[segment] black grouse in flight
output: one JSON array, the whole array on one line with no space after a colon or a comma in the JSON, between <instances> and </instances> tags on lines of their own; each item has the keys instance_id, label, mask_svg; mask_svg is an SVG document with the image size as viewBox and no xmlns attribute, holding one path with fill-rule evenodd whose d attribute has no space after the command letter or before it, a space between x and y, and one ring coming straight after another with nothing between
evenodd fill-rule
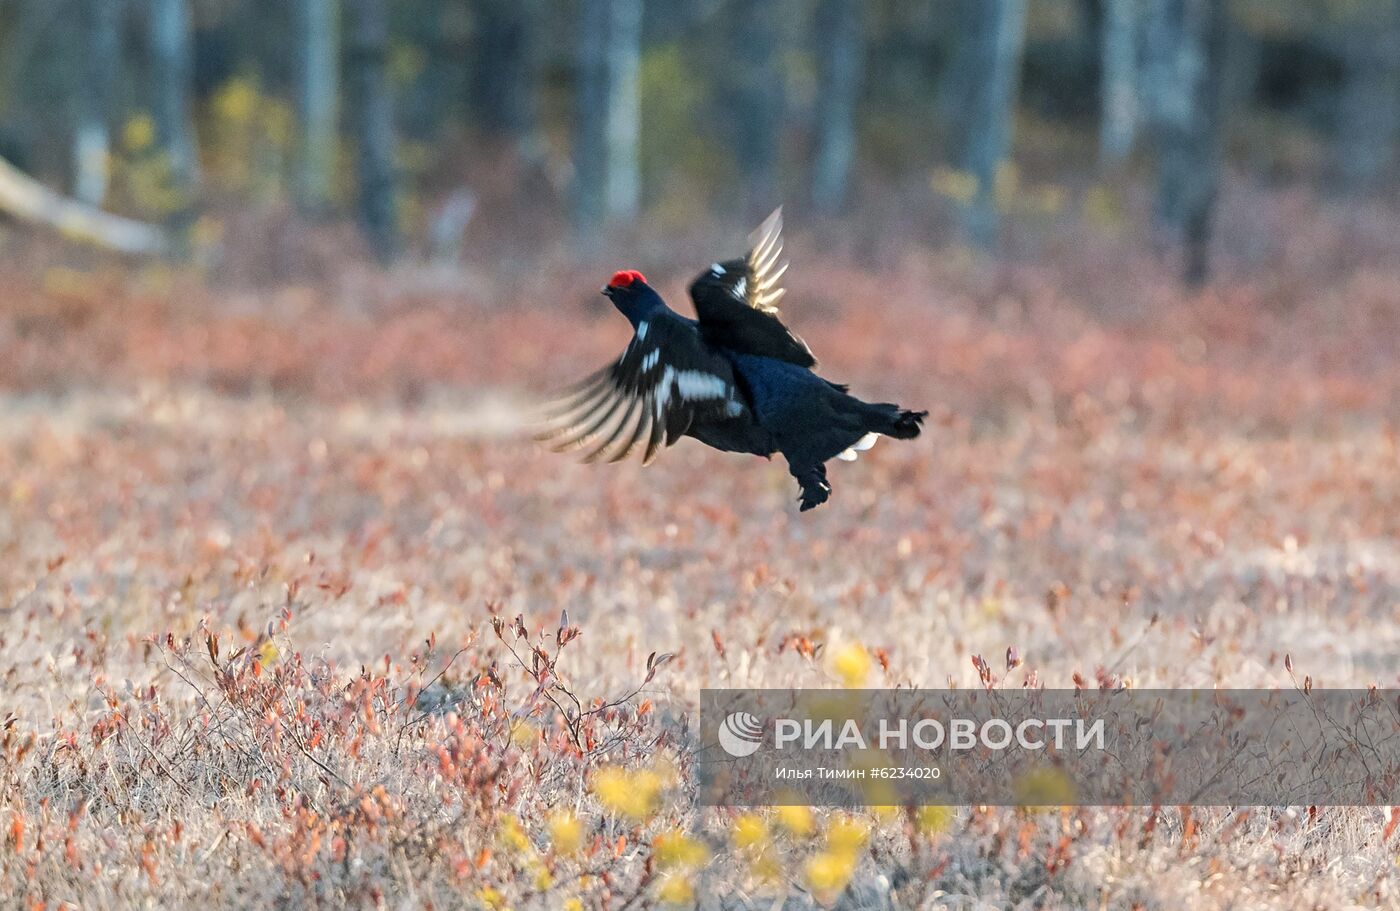
<instances>
[{"instance_id":1,"label":"black grouse in flight","mask_svg":"<svg viewBox=\"0 0 1400 911\"><path fill-rule=\"evenodd\" d=\"M847 387L824 379L811 371L817 364L807 345L780 321L777 303L786 291L778 284L784 272L781 208L753 233L747 257L716 263L692 281L689 291L698 317L694 321L671 310L637 270L617 271L603 291L634 328L634 336L620 358L574 387L556 409L557 424L540 436L558 451L587 447L586 462L605 457L616 463L644 445L644 465L682 436L691 436L719 450L765 456L782 453L801 488L802 511L825 503L831 492L824 463L833 457L852 461L881 434L900 439L917 438L927 412L905 410L894 404L869 404L848 394Z\"/></svg>"}]
</instances>

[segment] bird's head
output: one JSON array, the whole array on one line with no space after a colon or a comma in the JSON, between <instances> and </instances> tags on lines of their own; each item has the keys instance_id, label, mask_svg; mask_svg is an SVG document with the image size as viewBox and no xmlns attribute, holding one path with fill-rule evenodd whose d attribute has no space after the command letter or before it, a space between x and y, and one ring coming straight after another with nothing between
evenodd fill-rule
<instances>
[{"instance_id":1,"label":"bird's head","mask_svg":"<svg viewBox=\"0 0 1400 911\"><path fill-rule=\"evenodd\" d=\"M644 276L637 270L622 270L615 273L602 291L613 303L634 325L663 303L659 295L648 285Z\"/></svg>"}]
</instances>

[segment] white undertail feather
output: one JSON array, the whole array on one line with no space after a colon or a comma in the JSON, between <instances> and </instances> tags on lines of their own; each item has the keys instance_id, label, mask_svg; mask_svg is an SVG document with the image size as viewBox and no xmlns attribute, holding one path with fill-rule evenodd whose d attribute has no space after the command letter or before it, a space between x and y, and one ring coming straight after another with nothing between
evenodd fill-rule
<instances>
[{"instance_id":1,"label":"white undertail feather","mask_svg":"<svg viewBox=\"0 0 1400 911\"><path fill-rule=\"evenodd\" d=\"M859 452L867 451L874 446L879 437L879 434L872 432L866 434L850 447L837 455L838 460L850 462L857 460Z\"/></svg>"}]
</instances>

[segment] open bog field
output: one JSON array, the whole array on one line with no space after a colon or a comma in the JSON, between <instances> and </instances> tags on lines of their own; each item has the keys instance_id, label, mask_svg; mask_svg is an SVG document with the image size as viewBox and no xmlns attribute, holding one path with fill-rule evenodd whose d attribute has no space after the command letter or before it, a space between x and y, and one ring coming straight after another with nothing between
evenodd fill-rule
<instances>
[{"instance_id":1,"label":"open bog field","mask_svg":"<svg viewBox=\"0 0 1400 911\"><path fill-rule=\"evenodd\" d=\"M799 518L785 467L681 443L653 465L585 466L535 447L527 423L532 399L612 358L628 337L621 318L596 306L592 273L464 292L415 288L404 275L368 280L358 293L218 293L178 276L9 275L0 315L0 707L0 891L14 907L634 908L697 902L701 908L1344 907L1395 905L1399 837L1388 809L1041 810L715 811L695 807L687 734L701 687L978 686L983 661L995 686L1338 687L1400 684L1399 281L1381 268L1323 290L1234 286L1185 297L1167 285L1098 282L1100 301L1132 292L1132 314L1112 317L1061 277L1024 266L991 271L914 255L881 276L846 268L794 270L787 312L833 376L868 396L931 409L925 436L832 467L833 501Z\"/></svg>"}]
</instances>

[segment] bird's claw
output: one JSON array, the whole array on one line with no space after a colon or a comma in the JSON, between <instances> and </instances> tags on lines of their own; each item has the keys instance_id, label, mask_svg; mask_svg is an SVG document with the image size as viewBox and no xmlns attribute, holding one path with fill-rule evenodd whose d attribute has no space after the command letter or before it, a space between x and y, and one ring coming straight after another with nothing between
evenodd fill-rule
<instances>
[{"instance_id":1,"label":"bird's claw","mask_svg":"<svg viewBox=\"0 0 1400 911\"><path fill-rule=\"evenodd\" d=\"M814 508L826 502L829 498L831 489L829 485L824 483L819 486L804 487L798 499L801 504L799 512L804 512Z\"/></svg>"}]
</instances>

